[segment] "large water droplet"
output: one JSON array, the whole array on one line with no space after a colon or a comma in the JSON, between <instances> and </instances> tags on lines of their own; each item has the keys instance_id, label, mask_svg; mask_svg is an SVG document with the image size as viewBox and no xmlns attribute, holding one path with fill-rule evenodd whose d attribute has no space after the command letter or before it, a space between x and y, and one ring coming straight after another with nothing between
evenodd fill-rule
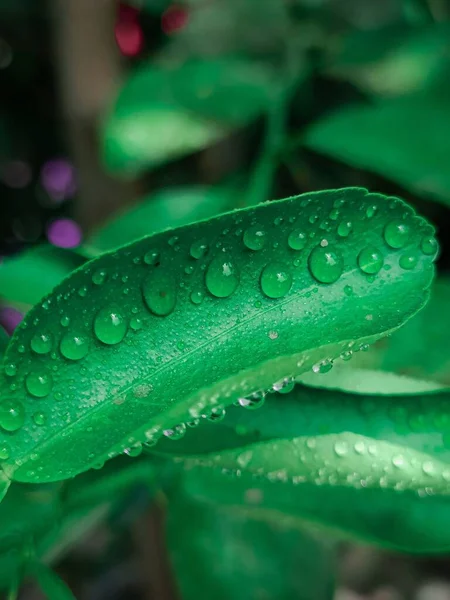
<instances>
[{"instance_id":1,"label":"large water droplet","mask_svg":"<svg viewBox=\"0 0 450 600\"><path fill-rule=\"evenodd\" d=\"M171 313L175 307L177 299L177 291L175 279L170 273L157 269L149 274L143 283L142 289L145 302L152 313L159 316L165 316Z\"/></svg>"},{"instance_id":2,"label":"large water droplet","mask_svg":"<svg viewBox=\"0 0 450 600\"><path fill-rule=\"evenodd\" d=\"M60 351L64 357L70 360L79 360L83 358L87 355L89 349L88 340L84 335L71 332L67 332L62 338L60 344Z\"/></svg>"},{"instance_id":3,"label":"large water droplet","mask_svg":"<svg viewBox=\"0 0 450 600\"><path fill-rule=\"evenodd\" d=\"M193 258L198 259L202 258L206 253L208 249L208 247L207 243L205 239L194 241L190 247L190 254Z\"/></svg>"},{"instance_id":4,"label":"large water droplet","mask_svg":"<svg viewBox=\"0 0 450 600\"><path fill-rule=\"evenodd\" d=\"M325 247L317 246L311 253L309 257L309 266L311 273L316 280L322 283L332 283L338 280L343 271L343 258L337 249L334 250L329 247Z\"/></svg>"},{"instance_id":5,"label":"large water droplet","mask_svg":"<svg viewBox=\"0 0 450 600\"><path fill-rule=\"evenodd\" d=\"M270 298L279 298L285 296L290 290L293 281L292 276L288 269L283 263L274 262L267 265L262 272L261 277L261 287L264 294Z\"/></svg>"},{"instance_id":6,"label":"large water droplet","mask_svg":"<svg viewBox=\"0 0 450 600\"><path fill-rule=\"evenodd\" d=\"M13 432L21 428L25 419L25 410L22 404L18 401L10 399L12 400L3 400L0 404L0 427L7 431Z\"/></svg>"},{"instance_id":7,"label":"large water droplet","mask_svg":"<svg viewBox=\"0 0 450 600\"><path fill-rule=\"evenodd\" d=\"M114 306L110 306L100 310L97 314L94 321L94 332L97 338L104 344L113 345L121 342L124 338L127 331L127 322L118 307Z\"/></svg>"},{"instance_id":8,"label":"large water droplet","mask_svg":"<svg viewBox=\"0 0 450 600\"><path fill-rule=\"evenodd\" d=\"M409 227L406 223L399 221L392 221L387 224L384 230L384 237L387 244L393 248L396 249L404 247L407 243L409 238Z\"/></svg>"},{"instance_id":9,"label":"large water droplet","mask_svg":"<svg viewBox=\"0 0 450 600\"><path fill-rule=\"evenodd\" d=\"M438 249L438 245L437 241L434 237L430 236L429 236L422 238L421 244L421 248L422 252L426 255L432 255L436 253Z\"/></svg>"},{"instance_id":10,"label":"large water droplet","mask_svg":"<svg viewBox=\"0 0 450 600\"><path fill-rule=\"evenodd\" d=\"M53 382L51 374L47 370L43 369L44 370L29 373L26 378L25 382L28 392L32 395L39 398L47 396L50 392L52 388Z\"/></svg>"},{"instance_id":11,"label":"large water droplet","mask_svg":"<svg viewBox=\"0 0 450 600\"><path fill-rule=\"evenodd\" d=\"M239 284L239 273L231 258L224 253L215 257L208 267L206 274L206 285L211 294L217 297L222 298L228 297L234 293Z\"/></svg>"},{"instance_id":12,"label":"large water droplet","mask_svg":"<svg viewBox=\"0 0 450 600\"><path fill-rule=\"evenodd\" d=\"M248 228L244 233L243 240L246 247L254 251L261 250L264 246L266 242L266 231L260 225L256 224Z\"/></svg>"},{"instance_id":13,"label":"large water droplet","mask_svg":"<svg viewBox=\"0 0 450 600\"><path fill-rule=\"evenodd\" d=\"M42 333L38 334L35 334L31 340L31 347L34 352L38 354L44 354L48 353L52 349L53 341L53 336L48 333Z\"/></svg>"},{"instance_id":14,"label":"large water droplet","mask_svg":"<svg viewBox=\"0 0 450 600\"><path fill-rule=\"evenodd\" d=\"M358 256L358 264L361 269L364 273L371 274L375 274L379 272L382 267L384 262L384 258L381 252L375 247L367 247L360 252Z\"/></svg>"},{"instance_id":15,"label":"large water droplet","mask_svg":"<svg viewBox=\"0 0 450 600\"><path fill-rule=\"evenodd\" d=\"M339 225L337 229L337 232L340 237L348 237L352 230L352 223L349 221L344 221L339 224Z\"/></svg>"},{"instance_id":16,"label":"large water droplet","mask_svg":"<svg viewBox=\"0 0 450 600\"><path fill-rule=\"evenodd\" d=\"M291 249L296 250L302 250L305 246L307 242L307 238L303 231L297 229L292 231L289 235L288 240L288 244Z\"/></svg>"}]
</instances>

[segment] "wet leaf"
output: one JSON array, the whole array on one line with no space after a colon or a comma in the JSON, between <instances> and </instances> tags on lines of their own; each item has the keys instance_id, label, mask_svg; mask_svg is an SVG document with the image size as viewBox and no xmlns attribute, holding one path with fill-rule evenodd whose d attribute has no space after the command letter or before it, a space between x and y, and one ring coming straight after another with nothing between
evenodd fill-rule
<instances>
[{"instance_id":1,"label":"wet leaf","mask_svg":"<svg viewBox=\"0 0 450 600\"><path fill-rule=\"evenodd\" d=\"M68 478L120 453L139 455L142 441L151 446L164 434L175 439L184 433L185 423L203 415L219 421L226 405L313 368L321 372L332 367L332 360L353 347L372 342L397 328L425 304L433 274L433 255L427 250L434 229L399 200L351 188L310 194L231 213L203 222L151 236L84 265L30 312L15 333L6 352L1 380L0 443L11 443L11 455L1 463L8 476L19 481L42 482Z\"/></svg>"}]
</instances>

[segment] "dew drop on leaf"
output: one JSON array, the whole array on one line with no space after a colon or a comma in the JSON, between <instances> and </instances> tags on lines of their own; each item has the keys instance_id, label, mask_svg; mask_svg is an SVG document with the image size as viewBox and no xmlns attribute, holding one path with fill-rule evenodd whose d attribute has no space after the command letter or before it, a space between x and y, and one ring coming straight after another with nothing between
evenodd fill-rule
<instances>
[{"instance_id":1,"label":"dew drop on leaf","mask_svg":"<svg viewBox=\"0 0 450 600\"><path fill-rule=\"evenodd\" d=\"M8 445L7 444L3 444L1 445L0 446L0 460L6 460L9 458L10 454L10 449Z\"/></svg>"},{"instance_id":2,"label":"dew drop on leaf","mask_svg":"<svg viewBox=\"0 0 450 600\"><path fill-rule=\"evenodd\" d=\"M405 254L400 257L399 264L402 269L406 270L410 270L414 269L417 264L418 260L418 256L415 254Z\"/></svg>"},{"instance_id":3,"label":"dew drop on leaf","mask_svg":"<svg viewBox=\"0 0 450 600\"><path fill-rule=\"evenodd\" d=\"M93 273L92 278L93 283L97 285L101 285L105 282L107 274L105 270L103 269L98 269Z\"/></svg>"},{"instance_id":4,"label":"dew drop on leaf","mask_svg":"<svg viewBox=\"0 0 450 600\"><path fill-rule=\"evenodd\" d=\"M118 308L114 306L110 306L102 309L96 315L94 322L94 332L98 340L107 345L113 345L121 342L124 338L127 331L127 322Z\"/></svg>"},{"instance_id":5,"label":"dew drop on leaf","mask_svg":"<svg viewBox=\"0 0 450 600\"><path fill-rule=\"evenodd\" d=\"M214 408L208 416L207 419L212 422L218 422L222 421L225 417L226 413L225 409L221 408Z\"/></svg>"},{"instance_id":6,"label":"dew drop on leaf","mask_svg":"<svg viewBox=\"0 0 450 600\"><path fill-rule=\"evenodd\" d=\"M257 251L262 249L266 242L266 234L265 230L261 226L256 224L248 228L244 233L243 239L245 246L251 250Z\"/></svg>"},{"instance_id":7,"label":"dew drop on leaf","mask_svg":"<svg viewBox=\"0 0 450 600\"><path fill-rule=\"evenodd\" d=\"M375 274L379 272L383 265L384 261L383 255L377 248L373 247L367 247L360 252L358 256L358 264L360 268L364 273L369 274Z\"/></svg>"},{"instance_id":8,"label":"dew drop on leaf","mask_svg":"<svg viewBox=\"0 0 450 600\"><path fill-rule=\"evenodd\" d=\"M193 242L191 246L190 247L190 255L195 259L199 259L203 257L206 253L208 249L208 246L205 240L198 240L194 242Z\"/></svg>"},{"instance_id":9,"label":"dew drop on leaf","mask_svg":"<svg viewBox=\"0 0 450 600\"><path fill-rule=\"evenodd\" d=\"M44 425L46 421L46 417L44 413L42 412L37 412L33 414L33 420L36 425L40 426Z\"/></svg>"},{"instance_id":10,"label":"dew drop on leaf","mask_svg":"<svg viewBox=\"0 0 450 600\"><path fill-rule=\"evenodd\" d=\"M141 319L137 317L133 317L130 322L130 327L135 331L137 331L141 329L143 325L143 323Z\"/></svg>"},{"instance_id":11,"label":"dew drop on leaf","mask_svg":"<svg viewBox=\"0 0 450 600\"><path fill-rule=\"evenodd\" d=\"M270 298L280 298L286 295L290 290L293 281L292 276L288 269L283 263L274 262L268 264L263 270L261 276L261 288L264 294Z\"/></svg>"},{"instance_id":12,"label":"dew drop on leaf","mask_svg":"<svg viewBox=\"0 0 450 600\"><path fill-rule=\"evenodd\" d=\"M407 244L409 237L409 229L408 225L400 221L392 221L387 224L384 230L384 237L387 244L394 249L398 249L403 247Z\"/></svg>"},{"instance_id":13,"label":"dew drop on leaf","mask_svg":"<svg viewBox=\"0 0 450 600\"><path fill-rule=\"evenodd\" d=\"M430 236L429 236L422 238L421 244L421 248L422 252L426 255L432 255L436 253L438 249L438 245L437 241L434 237Z\"/></svg>"},{"instance_id":14,"label":"dew drop on leaf","mask_svg":"<svg viewBox=\"0 0 450 600\"><path fill-rule=\"evenodd\" d=\"M352 223L349 221L342 221L338 226L337 230L337 234L341 237L348 237L352 230Z\"/></svg>"},{"instance_id":15,"label":"dew drop on leaf","mask_svg":"<svg viewBox=\"0 0 450 600\"><path fill-rule=\"evenodd\" d=\"M185 436L186 430L186 426L183 422L170 429L164 430L163 435L168 438L172 440L178 440Z\"/></svg>"},{"instance_id":16,"label":"dew drop on leaf","mask_svg":"<svg viewBox=\"0 0 450 600\"><path fill-rule=\"evenodd\" d=\"M66 358L70 360L79 360L83 358L87 355L89 348L87 339L84 335L80 334L75 334L71 332L67 332L62 338L60 344L60 350L62 355Z\"/></svg>"},{"instance_id":17,"label":"dew drop on leaf","mask_svg":"<svg viewBox=\"0 0 450 600\"><path fill-rule=\"evenodd\" d=\"M165 316L171 313L175 307L177 299L177 292L175 280L171 274L157 269L149 274L143 283L142 289L145 302L151 312L158 316Z\"/></svg>"},{"instance_id":18,"label":"dew drop on leaf","mask_svg":"<svg viewBox=\"0 0 450 600\"><path fill-rule=\"evenodd\" d=\"M224 254L215 257L208 267L206 274L206 286L210 293L216 297L223 298L231 296L235 291L239 284L239 274L237 269L232 260Z\"/></svg>"},{"instance_id":19,"label":"dew drop on leaf","mask_svg":"<svg viewBox=\"0 0 450 600\"><path fill-rule=\"evenodd\" d=\"M239 398L238 403L240 406L249 410L254 410L259 408L263 406L265 401L265 396L262 394L255 394L246 398Z\"/></svg>"},{"instance_id":20,"label":"dew drop on leaf","mask_svg":"<svg viewBox=\"0 0 450 600\"><path fill-rule=\"evenodd\" d=\"M302 250L305 246L307 242L307 238L303 231L296 229L291 232L288 237L288 244L291 249L296 250Z\"/></svg>"},{"instance_id":21,"label":"dew drop on leaf","mask_svg":"<svg viewBox=\"0 0 450 600\"><path fill-rule=\"evenodd\" d=\"M0 427L7 431L13 432L21 428L25 419L25 410L23 406L19 401L13 400L3 400L0 404Z\"/></svg>"},{"instance_id":22,"label":"dew drop on leaf","mask_svg":"<svg viewBox=\"0 0 450 600\"><path fill-rule=\"evenodd\" d=\"M52 388L53 382L51 374L47 370L43 370L38 372L32 372L28 374L25 381L26 387L29 393L34 396L39 398L47 396L50 392Z\"/></svg>"},{"instance_id":23,"label":"dew drop on leaf","mask_svg":"<svg viewBox=\"0 0 450 600\"><path fill-rule=\"evenodd\" d=\"M38 354L47 354L52 349L53 341L53 336L47 333L35 334L32 339L30 344L33 351Z\"/></svg>"},{"instance_id":24,"label":"dew drop on leaf","mask_svg":"<svg viewBox=\"0 0 450 600\"><path fill-rule=\"evenodd\" d=\"M149 265L153 265L157 264L160 258L160 254L157 250L153 249L149 250L144 256L144 260L145 264Z\"/></svg>"},{"instance_id":25,"label":"dew drop on leaf","mask_svg":"<svg viewBox=\"0 0 450 600\"><path fill-rule=\"evenodd\" d=\"M17 368L15 364L13 363L7 363L4 368L6 375L11 377L15 376L17 372Z\"/></svg>"},{"instance_id":26,"label":"dew drop on leaf","mask_svg":"<svg viewBox=\"0 0 450 600\"><path fill-rule=\"evenodd\" d=\"M329 247L325 247L317 246L311 253L309 257L309 266L311 273L316 280L322 283L332 283L338 280L343 271L343 259L338 250L334 250Z\"/></svg>"},{"instance_id":27,"label":"dew drop on leaf","mask_svg":"<svg viewBox=\"0 0 450 600\"><path fill-rule=\"evenodd\" d=\"M343 441L337 441L334 446L334 450L337 456L342 457L343 457L348 454L349 449L348 444L347 442Z\"/></svg>"},{"instance_id":28,"label":"dew drop on leaf","mask_svg":"<svg viewBox=\"0 0 450 600\"><path fill-rule=\"evenodd\" d=\"M197 305L201 303L203 300L204 295L203 294L201 291L194 291L190 294L190 298L192 303Z\"/></svg>"},{"instance_id":29,"label":"dew drop on leaf","mask_svg":"<svg viewBox=\"0 0 450 600\"><path fill-rule=\"evenodd\" d=\"M332 369L333 365L333 362L329 359L325 359L320 362L316 364L312 367L313 372L317 373L324 374L328 372Z\"/></svg>"}]
</instances>

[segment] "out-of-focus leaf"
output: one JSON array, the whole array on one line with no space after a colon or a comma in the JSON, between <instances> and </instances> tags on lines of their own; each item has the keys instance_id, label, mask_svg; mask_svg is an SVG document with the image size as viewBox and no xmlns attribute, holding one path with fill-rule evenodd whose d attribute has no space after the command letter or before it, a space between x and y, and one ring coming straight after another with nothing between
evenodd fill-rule
<instances>
[{"instance_id":1,"label":"out-of-focus leaf","mask_svg":"<svg viewBox=\"0 0 450 600\"><path fill-rule=\"evenodd\" d=\"M37 563L30 566L29 572L36 580L40 588L48 600L77 600L69 588L61 578L57 576L55 572L49 567L43 564Z\"/></svg>"},{"instance_id":2,"label":"out-of-focus leaf","mask_svg":"<svg viewBox=\"0 0 450 600\"><path fill-rule=\"evenodd\" d=\"M34 305L47 294L69 274L84 263L85 259L71 251L48 245L35 247L11 258L7 258L0 265L0 296L8 301Z\"/></svg>"},{"instance_id":3,"label":"out-of-focus leaf","mask_svg":"<svg viewBox=\"0 0 450 600\"><path fill-rule=\"evenodd\" d=\"M442 383L450 386L450 354L448 350L448 342L450 327L450 281L447 277L437 280L432 287L431 297L427 306L404 326L387 338L377 343L367 352L358 352L348 364L350 368L368 368L398 373L410 377Z\"/></svg>"},{"instance_id":4,"label":"out-of-focus leaf","mask_svg":"<svg viewBox=\"0 0 450 600\"><path fill-rule=\"evenodd\" d=\"M222 187L190 186L191 187L167 188L156 192L143 200L134 207L113 219L93 234L86 242L86 247L89 253L94 256L113 249L121 245L135 241L147 235L170 228L181 226L213 216L231 208L239 192L236 188L228 187Z\"/></svg>"},{"instance_id":5,"label":"out-of-focus leaf","mask_svg":"<svg viewBox=\"0 0 450 600\"><path fill-rule=\"evenodd\" d=\"M2 468L12 479L36 483L69 478L123 452L134 454L146 443L154 443L169 429L198 416L209 414L259 390L267 390L284 378L299 375L315 366L320 370L329 368L332 360L354 346L372 342L400 326L426 303L434 273L433 261L436 251L433 228L401 200L368 193L364 189L351 188L308 194L229 213L216 218L151 236L87 263L28 313L7 347L1 381L1 443L11 442L11 456L2 460Z\"/></svg>"},{"instance_id":6,"label":"out-of-focus leaf","mask_svg":"<svg viewBox=\"0 0 450 600\"><path fill-rule=\"evenodd\" d=\"M2 358L10 339L8 335L4 329L0 325L0 362Z\"/></svg>"},{"instance_id":7,"label":"out-of-focus leaf","mask_svg":"<svg viewBox=\"0 0 450 600\"><path fill-rule=\"evenodd\" d=\"M450 204L450 171L448 167L448 140L450 129L450 116L448 97L428 94L427 95L409 96L379 102L369 106L349 106L339 110L312 125L306 133L305 142L308 147L359 168L368 170L390 179L417 193L434 198L446 204Z\"/></svg>"},{"instance_id":8,"label":"out-of-focus leaf","mask_svg":"<svg viewBox=\"0 0 450 600\"><path fill-rule=\"evenodd\" d=\"M145 65L132 74L122 89L105 123L103 135L104 160L110 170L134 174L145 169L203 148L227 134L234 128L242 126L256 117L267 107L271 97L270 86L271 82L265 70L257 64L235 59L219 59L215 60L193 60L181 65Z\"/></svg>"},{"instance_id":9,"label":"out-of-focus leaf","mask_svg":"<svg viewBox=\"0 0 450 600\"><path fill-rule=\"evenodd\" d=\"M200 581L202 597L218 600L293 600L330 600L333 596L333 566L328 550L313 536L288 527L275 518L271 520L255 520L251 514L188 498L180 491L174 498L169 499L167 522L168 548L182 600L198 600Z\"/></svg>"}]
</instances>

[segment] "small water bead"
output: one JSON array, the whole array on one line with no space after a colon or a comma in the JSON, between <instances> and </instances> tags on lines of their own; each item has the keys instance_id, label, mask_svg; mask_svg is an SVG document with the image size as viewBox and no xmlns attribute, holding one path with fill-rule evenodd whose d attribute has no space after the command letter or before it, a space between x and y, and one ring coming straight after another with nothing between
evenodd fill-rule
<instances>
[{"instance_id":1,"label":"small water bead","mask_svg":"<svg viewBox=\"0 0 450 600\"><path fill-rule=\"evenodd\" d=\"M96 315L94 322L94 332L98 340L107 345L114 345L121 342L124 338L127 331L128 325L126 320L121 313L118 307L114 306L102 308Z\"/></svg>"},{"instance_id":2,"label":"small water bead","mask_svg":"<svg viewBox=\"0 0 450 600\"><path fill-rule=\"evenodd\" d=\"M134 331L138 331L139 330L143 327L143 323L141 319L137 317L133 317L130 321L130 326Z\"/></svg>"},{"instance_id":3,"label":"small water bead","mask_svg":"<svg viewBox=\"0 0 450 600\"><path fill-rule=\"evenodd\" d=\"M348 237L352 230L353 224L349 221L342 221L338 226L337 230L337 234L341 237Z\"/></svg>"},{"instance_id":4,"label":"small water bead","mask_svg":"<svg viewBox=\"0 0 450 600\"><path fill-rule=\"evenodd\" d=\"M7 444L3 444L1 445L0 446L0 460L7 460L10 456L10 448Z\"/></svg>"},{"instance_id":5,"label":"small water bead","mask_svg":"<svg viewBox=\"0 0 450 600\"><path fill-rule=\"evenodd\" d=\"M366 247L359 253L358 258L358 264L360 268L364 273L369 274L375 274L379 272L382 267L384 262L384 258L381 252L375 247Z\"/></svg>"},{"instance_id":6,"label":"small water bead","mask_svg":"<svg viewBox=\"0 0 450 600\"><path fill-rule=\"evenodd\" d=\"M88 290L87 286L82 286L78 291L79 296L84 297L87 295Z\"/></svg>"},{"instance_id":7,"label":"small water bead","mask_svg":"<svg viewBox=\"0 0 450 600\"><path fill-rule=\"evenodd\" d=\"M392 464L397 468L402 468L406 466L404 457L401 455L397 455L392 458Z\"/></svg>"},{"instance_id":8,"label":"small water bead","mask_svg":"<svg viewBox=\"0 0 450 600\"><path fill-rule=\"evenodd\" d=\"M174 276L167 272L157 269L150 273L142 284L142 289L145 302L152 313L158 316L166 316L174 310L177 300L177 288Z\"/></svg>"},{"instance_id":9,"label":"small water bead","mask_svg":"<svg viewBox=\"0 0 450 600\"><path fill-rule=\"evenodd\" d=\"M172 440L178 440L185 436L186 430L186 426L184 423L180 423L174 427L163 431L163 435L168 438Z\"/></svg>"},{"instance_id":10,"label":"small water bead","mask_svg":"<svg viewBox=\"0 0 450 600\"><path fill-rule=\"evenodd\" d=\"M229 256L224 253L216 256L212 261L207 269L205 281L207 288L211 294L219 298L225 298L231 296L237 289L240 280L239 273L234 263Z\"/></svg>"},{"instance_id":11,"label":"small water bead","mask_svg":"<svg viewBox=\"0 0 450 600\"><path fill-rule=\"evenodd\" d=\"M206 241L207 240L202 239L194 242L193 243L190 247L190 254L193 258L197 260L201 258L207 253L208 249L208 245Z\"/></svg>"},{"instance_id":12,"label":"small water bead","mask_svg":"<svg viewBox=\"0 0 450 600\"><path fill-rule=\"evenodd\" d=\"M387 244L394 249L398 249L404 247L408 243L410 232L409 227L406 223L399 221L392 221L387 224L384 230L384 238Z\"/></svg>"},{"instance_id":13,"label":"small water bead","mask_svg":"<svg viewBox=\"0 0 450 600\"><path fill-rule=\"evenodd\" d=\"M429 236L422 238L421 244L421 248L422 252L426 255L432 255L436 253L438 249L438 245L437 241L434 237L430 236Z\"/></svg>"},{"instance_id":14,"label":"small water bead","mask_svg":"<svg viewBox=\"0 0 450 600\"><path fill-rule=\"evenodd\" d=\"M226 413L225 409L221 408L216 408L211 411L211 413L207 416L207 420L211 422L218 422L222 421L225 417Z\"/></svg>"},{"instance_id":15,"label":"small water bead","mask_svg":"<svg viewBox=\"0 0 450 600\"><path fill-rule=\"evenodd\" d=\"M6 375L12 377L16 375L17 371L17 367L15 363L9 363L4 366L5 373Z\"/></svg>"},{"instance_id":16,"label":"small water bead","mask_svg":"<svg viewBox=\"0 0 450 600\"><path fill-rule=\"evenodd\" d=\"M12 400L3 400L0 404L0 427L7 431L12 432L16 431L21 428L25 420L25 410L23 405L18 401L10 399Z\"/></svg>"},{"instance_id":17,"label":"small water bead","mask_svg":"<svg viewBox=\"0 0 450 600\"><path fill-rule=\"evenodd\" d=\"M243 239L245 246L251 250L257 251L262 249L265 245L266 241L266 231L259 225L257 224L252 226L245 230L244 234Z\"/></svg>"},{"instance_id":18,"label":"small water bead","mask_svg":"<svg viewBox=\"0 0 450 600\"><path fill-rule=\"evenodd\" d=\"M203 301L204 297L204 296L203 292L199 291L193 291L190 295L190 299L192 303L197 305L202 303L201 302Z\"/></svg>"},{"instance_id":19,"label":"small water bead","mask_svg":"<svg viewBox=\"0 0 450 600\"><path fill-rule=\"evenodd\" d=\"M89 350L89 345L88 340L83 334L79 333L67 332L62 338L60 344L60 350L62 355L69 360L79 360L85 357Z\"/></svg>"},{"instance_id":20,"label":"small water bead","mask_svg":"<svg viewBox=\"0 0 450 600\"><path fill-rule=\"evenodd\" d=\"M298 229L295 229L289 234L288 239L288 244L290 248L297 251L301 250L305 247L307 242L307 238L304 232Z\"/></svg>"},{"instance_id":21,"label":"small water bead","mask_svg":"<svg viewBox=\"0 0 450 600\"><path fill-rule=\"evenodd\" d=\"M370 219L371 218L375 215L378 210L378 209L377 205L371 205L367 207L366 212L366 217Z\"/></svg>"},{"instance_id":22,"label":"small water bead","mask_svg":"<svg viewBox=\"0 0 450 600\"><path fill-rule=\"evenodd\" d=\"M316 373L324 374L328 372L332 369L333 366L333 362L329 359L324 359L312 367L313 372Z\"/></svg>"},{"instance_id":23,"label":"small water bead","mask_svg":"<svg viewBox=\"0 0 450 600\"><path fill-rule=\"evenodd\" d=\"M311 273L316 280L322 283L332 283L338 280L343 271L343 259L338 250L334 250L329 247L325 247L317 246L311 253L308 260Z\"/></svg>"},{"instance_id":24,"label":"small water bead","mask_svg":"<svg viewBox=\"0 0 450 600\"><path fill-rule=\"evenodd\" d=\"M308 223L314 224L318 219L319 218L317 214L313 214L311 216L310 214L308 221L310 222Z\"/></svg>"},{"instance_id":25,"label":"small water bead","mask_svg":"<svg viewBox=\"0 0 450 600\"><path fill-rule=\"evenodd\" d=\"M33 414L33 420L36 425L40 426L44 425L46 421L46 417L44 413L42 412L37 412Z\"/></svg>"},{"instance_id":26,"label":"small water bead","mask_svg":"<svg viewBox=\"0 0 450 600\"><path fill-rule=\"evenodd\" d=\"M65 327L69 326L70 322L70 318L67 316L62 316L60 322L61 326Z\"/></svg>"},{"instance_id":27,"label":"small water bead","mask_svg":"<svg viewBox=\"0 0 450 600\"><path fill-rule=\"evenodd\" d=\"M107 273L104 269L98 269L93 273L92 278L92 282L96 285L101 285L106 281Z\"/></svg>"},{"instance_id":28,"label":"small water bead","mask_svg":"<svg viewBox=\"0 0 450 600\"><path fill-rule=\"evenodd\" d=\"M291 378L287 378L289 379L284 380L283 386L278 391L279 394L287 394L291 392L295 387L295 380Z\"/></svg>"},{"instance_id":29,"label":"small water bead","mask_svg":"<svg viewBox=\"0 0 450 600\"><path fill-rule=\"evenodd\" d=\"M340 457L344 457L348 454L349 448L348 443L344 441L337 441L334 445L334 450L336 455Z\"/></svg>"},{"instance_id":30,"label":"small water bead","mask_svg":"<svg viewBox=\"0 0 450 600\"><path fill-rule=\"evenodd\" d=\"M187 275L191 275L192 274L194 270L194 266L193 265L189 265L185 267L184 271Z\"/></svg>"},{"instance_id":31,"label":"small water bead","mask_svg":"<svg viewBox=\"0 0 450 600\"><path fill-rule=\"evenodd\" d=\"M411 270L415 268L418 262L418 257L416 254L410 253L412 254L406 254L401 256L399 260L399 265L402 269L407 270Z\"/></svg>"},{"instance_id":32,"label":"small water bead","mask_svg":"<svg viewBox=\"0 0 450 600\"><path fill-rule=\"evenodd\" d=\"M154 249L150 249L152 250L147 251L144 256L144 263L148 265L155 265L159 262L160 258L160 252Z\"/></svg>"},{"instance_id":33,"label":"small water bead","mask_svg":"<svg viewBox=\"0 0 450 600\"><path fill-rule=\"evenodd\" d=\"M351 286L347 285L345 286L344 287L344 293L348 296L354 295L353 294L353 288Z\"/></svg>"},{"instance_id":34,"label":"small water bead","mask_svg":"<svg viewBox=\"0 0 450 600\"><path fill-rule=\"evenodd\" d=\"M260 283L261 283L261 288L264 294L270 298L280 298L286 295L289 291L293 282L292 276L287 267L282 263L274 262L268 264L262 271Z\"/></svg>"},{"instance_id":35,"label":"small water bead","mask_svg":"<svg viewBox=\"0 0 450 600\"><path fill-rule=\"evenodd\" d=\"M331 210L329 214L329 218L334 221L338 219L340 212L335 208Z\"/></svg>"},{"instance_id":36,"label":"small water bead","mask_svg":"<svg viewBox=\"0 0 450 600\"><path fill-rule=\"evenodd\" d=\"M52 376L47 370L43 369L42 371L38 371L29 373L26 378L25 383L27 389L30 394L38 398L46 397L50 392L52 388L53 382Z\"/></svg>"},{"instance_id":37,"label":"small water bead","mask_svg":"<svg viewBox=\"0 0 450 600\"><path fill-rule=\"evenodd\" d=\"M47 333L35 334L32 339L30 344L33 351L38 354L45 354L49 353L52 348L53 342L53 336Z\"/></svg>"},{"instance_id":38,"label":"small water bead","mask_svg":"<svg viewBox=\"0 0 450 600\"><path fill-rule=\"evenodd\" d=\"M239 406L249 410L255 410L263 406L265 402L265 395L253 395L247 398L239 398L238 401Z\"/></svg>"}]
</instances>

